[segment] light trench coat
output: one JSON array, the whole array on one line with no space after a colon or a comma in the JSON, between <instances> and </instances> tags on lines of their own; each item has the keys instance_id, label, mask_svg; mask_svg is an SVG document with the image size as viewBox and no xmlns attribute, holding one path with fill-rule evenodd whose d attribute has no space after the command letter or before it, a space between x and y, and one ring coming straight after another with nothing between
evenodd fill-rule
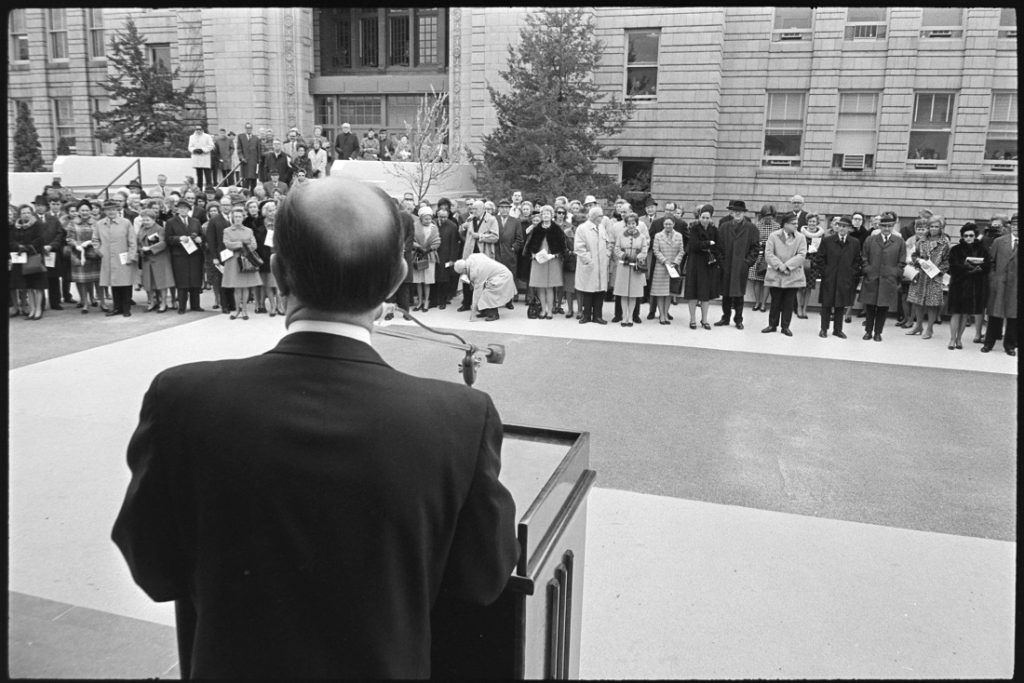
<instances>
[{"instance_id":1,"label":"light trench coat","mask_svg":"<svg viewBox=\"0 0 1024 683\"><path fill-rule=\"evenodd\" d=\"M126 218L101 218L94 226L93 242L97 253L101 256L99 286L132 286L134 282L134 275L137 268L138 251L134 227ZM128 264L122 264L119 255L125 251L128 255Z\"/></svg>"},{"instance_id":2,"label":"light trench coat","mask_svg":"<svg viewBox=\"0 0 1024 683\"><path fill-rule=\"evenodd\" d=\"M585 292L604 292L608 286L609 267L612 244L607 231L603 224L597 225L588 220L583 223L577 228L574 240L574 251L577 256L577 268L575 274L575 286L578 291Z\"/></svg>"},{"instance_id":3,"label":"light trench coat","mask_svg":"<svg viewBox=\"0 0 1024 683\"><path fill-rule=\"evenodd\" d=\"M807 239L797 231L787 243L785 229L780 229L771 233L765 245L765 258L768 268L764 277L764 286L768 287L789 288L798 288L806 286L806 279L803 266L807 249ZM790 273L785 273L780 270L784 265L790 268Z\"/></svg>"},{"instance_id":4,"label":"light trench coat","mask_svg":"<svg viewBox=\"0 0 1024 683\"><path fill-rule=\"evenodd\" d=\"M188 152L191 159L193 168L202 168L206 169L211 168L211 153L215 146L214 140L209 134L205 133L193 133L190 137L188 143ZM192 154L192 149L202 149L204 154Z\"/></svg>"}]
</instances>

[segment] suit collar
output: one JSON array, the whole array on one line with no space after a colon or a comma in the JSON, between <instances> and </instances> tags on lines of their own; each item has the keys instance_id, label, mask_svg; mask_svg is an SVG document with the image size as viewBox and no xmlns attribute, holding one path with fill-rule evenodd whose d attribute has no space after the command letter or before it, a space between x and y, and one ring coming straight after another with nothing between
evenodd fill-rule
<instances>
[{"instance_id":1,"label":"suit collar","mask_svg":"<svg viewBox=\"0 0 1024 683\"><path fill-rule=\"evenodd\" d=\"M333 334L316 332L296 332L288 334L280 340L276 347L266 353L274 353L309 356L378 364L386 367L390 367L371 346L353 339Z\"/></svg>"}]
</instances>

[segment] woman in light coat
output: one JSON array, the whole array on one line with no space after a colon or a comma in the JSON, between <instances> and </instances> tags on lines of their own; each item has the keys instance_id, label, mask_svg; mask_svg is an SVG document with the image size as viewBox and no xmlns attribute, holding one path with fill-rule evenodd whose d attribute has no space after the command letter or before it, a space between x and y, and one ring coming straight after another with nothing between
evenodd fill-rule
<instances>
[{"instance_id":1,"label":"woman in light coat","mask_svg":"<svg viewBox=\"0 0 1024 683\"><path fill-rule=\"evenodd\" d=\"M257 242L252 230L243 224L245 213L242 207L235 206L231 212L231 225L224 230L222 238L225 249L230 250L235 254L224 262L224 271L222 283L223 288L235 288L236 309L231 313L230 318L235 320L240 314L243 320L248 320L247 305L250 287L261 287L262 281L258 271L245 272L241 270L238 254L242 251L243 246L247 246L253 253L257 251Z\"/></svg>"},{"instance_id":2,"label":"woman in light coat","mask_svg":"<svg viewBox=\"0 0 1024 683\"><path fill-rule=\"evenodd\" d=\"M413 244L414 256L414 261L426 259L427 263L426 268L418 269L414 267L412 281L418 294L419 305L412 309L424 312L428 312L431 288L435 281L435 272L439 258L437 253L441 243L440 234L437 226L433 224L434 211L428 206L422 206L418 212L418 220L414 228Z\"/></svg>"},{"instance_id":3,"label":"woman in light coat","mask_svg":"<svg viewBox=\"0 0 1024 683\"><path fill-rule=\"evenodd\" d=\"M604 295L607 288L611 248L611 244L602 220L603 210L597 206L590 208L587 220L578 227L574 239L573 251L577 254L577 266L575 274L575 287L580 296L581 308L580 324L591 322L606 324L601 311Z\"/></svg>"},{"instance_id":4,"label":"woman in light coat","mask_svg":"<svg viewBox=\"0 0 1024 683\"><path fill-rule=\"evenodd\" d=\"M453 270L460 275L465 275L472 285L472 307L478 311L478 317L483 317L487 322L499 319L498 309L510 302L517 291L513 275L507 267L486 255L475 253L453 263Z\"/></svg>"},{"instance_id":5,"label":"woman in light coat","mask_svg":"<svg viewBox=\"0 0 1024 683\"><path fill-rule=\"evenodd\" d=\"M624 217L624 227L613 247L613 254L618 266L615 277L614 294L620 298L626 320L620 323L624 327L633 326L633 321L629 319L629 312L633 311L638 300L642 296L646 281L646 261L650 245L650 240L647 233L639 229L639 220L637 214L630 212ZM639 269L636 264L644 264Z\"/></svg>"},{"instance_id":6,"label":"woman in light coat","mask_svg":"<svg viewBox=\"0 0 1024 683\"><path fill-rule=\"evenodd\" d=\"M151 311L157 309L159 313L166 312L171 292L175 285L170 254L166 240L164 227L156 222L157 212L153 209L144 209L140 214L140 229L136 239L139 247L141 266L141 284L150 295L150 303L146 310Z\"/></svg>"},{"instance_id":7,"label":"woman in light coat","mask_svg":"<svg viewBox=\"0 0 1024 683\"><path fill-rule=\"evenodd\" d=\"M911 260L914 265L920 267L922 261L929 261L939 269L933 278L922 270L915 276L910 285L907 296L907 301L923 310L927 326L921 339L930 339L933 334L933 326L938 317L943 301L943 276L949 269L949 256L951 245L949 238L945 234L945 218L934 214L929 221L927 234L922 238L917 239ZM907 335L922 335L920 317L916 326Z\"/></svg>"},{"instance_id":8,"label":"woman in light coat","mask_svg":"<svg viewBox=\"0 0 1024 683\"><path fill-rule=\"evenodd\" d=\"M797 214L790 212L783 215L780 221L783 227L770 235L765 245L765 258L768 268L765 274L764 285L770 289L771 297L768 326L761 331L765 333L776 332L781 319L782 333L787 336L793 336L789 328L793 315L797 289L806 286L806 278L803 266L807 251L807 242L805 237L797 232L798 220Z\"/></svg>"}]
</instances>

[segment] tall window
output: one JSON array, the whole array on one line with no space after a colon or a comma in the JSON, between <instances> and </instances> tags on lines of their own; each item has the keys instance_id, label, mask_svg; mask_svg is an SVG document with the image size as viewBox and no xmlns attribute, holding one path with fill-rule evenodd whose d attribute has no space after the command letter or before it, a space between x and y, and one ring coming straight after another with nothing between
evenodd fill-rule
<instances>
[{"instance_id":1,"label":"tall window","mask_svg":"<svg viewBox=\"0 0 1024 683\"><path fill-rule=\"evenodd\" d=\"M809 36L812 24L813 8L809 7L775 7L773 40L801 40Z\"/></svg>"},{"instance_id":2,"label":"tall window","mask_svg":"<svg viewBox=\"0 0 1024 683\"><path fill-rule=\"evenodd\" d=\"M847 22L845 30L845 40L876 40L886 37L886 7L850 7L848 11Z\"/></svg>"},{"instance_id":3,"label":"tall window","mask_svg":"<svg viewBox=\"0 0 1024 683\"><path fill-rule=\"evenodd\" d=\"M344 68L350 68L352 65L352 25L347 12L337 19L335 26L336 30L336 46L337 48L335 57L336 61L333 66Z\"/></svg>"},{"instance_id":4,"label":"tall window","mask_svg":"<svg viewBox=\"0 0 1024 683\"><path fill-rule=\"evenodd\" d=\"M64 60L68 58L68 47L67 12L66 8L48 8L50 47L50 55L53 60Z\"/></svg>"},{"instance_id":5,"label":"tall window","mask_svg":"<svg viewBox=\"0 0 1024 683\"><path fill-rule=\"evenodd\" d=\"M389 9L387 21L388 55L388 66L410 66L410 17L407 9Z\"/></svg>"},{"instance_id":6,"label":"tall window","mask_svg":"<svg viewBox=\"0 0 1024 683\"><path fill-rule=\"evenodd\" d=\"M9 28L10 58L13 61L27 61L29 58L29 49L28 36L25 21L25 8L19 9L11 9L10 14Z\"/></svg>"},{"instance_id":7,"label":"tall window","mask_svg":"<svg viewBox=\"0 0 1024 683\"><path fill-rule=\"evenodd\" d=\"M947 159L951 135L954 105L954 93L917 93L915 100L915 105L909 140L908 159L916 161L943 161Z\"/></svg>"},{"instance_id":8,"label":"tall window","mask_svg":"<svg viewBox=\"0 0 1024 683\"><path fill-rule=\"evenodd\" d=\"M104 39L102 8L85 8L88 29L90 57L95 58L105 58L106 54L105 50Z\"/></svg>"},{"instance_id":9,"label":"tall window","mask_svg":"<svg viewBox=\"0 0 1024 683\"><path fill-rule=\"evenodd\" d=\"M1012 92L993 93L989 130L986 142L985 159L993 161L1018 161L1018 119L1017 92Z\"/></svg>"},{"instance_id":10,"label":"tall window","mask_svg":"<svg viewBox=\"0 0 1024 683\"><path fill-rule=\"evenodd\" d=\"M439 64L438 29L438 13L429 14L417 12L416 17L417 31L418 64Z\"/></svg>"},{"instance_id":11,"label":"tall window","mask_svg":"<svg viewBox=\"0 0 1024 683\"><path fill-rule=\"evenodd\" d=\"M150 64L167 73L171 73L171 51L169 43L151 43L146 46Z\"/></svg>"},{"instance_id":12,"label":"tall window","mask_svg":"<svg viewBox=\"0 0 1024 683\"><path fill-rule=\"evenodd\" d=\"M405 122L409 123L411 127L415 127L416 116L422 97L418 95L392 95L387 97L387 127L390 132L394 132L397 136L406 131Z\"/></svg>"},{"instance_id":13,"label":"tall window","mask_svg":"<svg viewBox=\"0 0 1024 683\"><path fill-rule=\"evenodd\" d=\"M878 93L840 93L839 110L836 133L833 150L833 167L845 170L860 170L873 167L873 163L876 146L877 131Z\"/></svg>"},{"instance_id":14,"label":"tall window","mask_svg":"<svg viewBox=\"0 0 1024 683\"><path fill-rule=\"evenodd\" d=\"M800 166L801 145L804 122L804 108L805 94L800 92L774 92L768 94L768 102L762 165L775 165Z\"/></svg>"},{"instance_id":15,"label":"tall window","mask_svg":"<svg viewBox=\"0 0 1024 683\"><path fill-rule=\"evenodd\" d=\"M626 31L626 97L630 99L655 99L657 94L658 60L660 37L660 29L644 29Z\"/></svg>"},{"instance_id":16,"label":"tall window","mask_svg":"<svg viewBox=\"0 0 1024 683\"><path fill-rule=\"evenodd\" d=\"M113 155L116 146L111 142L103 142L95 137L95 132L97 124L94 118L90 117L90 122L93 134L92 137L92 153L95 155ZM109 111L110 103L108 98L91 98L91 104L92 112L96 113Z\"/></svg>"},{"instance_id":17,"label":"tall window","mask_svg":"<svg viewBox=\"0 0 1024 683\"><path fill-rule=\"evenodd\" d=\"M72 106L72 98L68 97L53 98L54 126L55 140L57 140L57 153L76 153L76 138Z\"/></svg>"},{"instance_id":18,"label":"tall window","mask_svg":"<svg viewBox=\"0 0 1024 683\"><path fill-rule=\"evenodd\" d=\"M921 36L927 38L946 38L962 36L964 7L924 7L922 12Z\"/></svg>"},{"instance_id":19,"label":"tall window","mask_svg":"<svg viewBox=\"0 0 1024 683\"><path fill-rule=\"evenodd\" d=\"M365 67L376 67L379 65L378 50L378 20L376 14L368 16L364 16L359 19L359 65Z\"/></svg>"},{"instance_id":20,"label":"tall window","mask_svg":"<svg viewBox=\"0 0 1024 683\"><path fill-rule=\"evenodd\" d=\"M999 27L1000 25L999 38L1017 38L1016 10L1012 7L1004 7L1001 11Z\"/></svg>"}]
</instances>

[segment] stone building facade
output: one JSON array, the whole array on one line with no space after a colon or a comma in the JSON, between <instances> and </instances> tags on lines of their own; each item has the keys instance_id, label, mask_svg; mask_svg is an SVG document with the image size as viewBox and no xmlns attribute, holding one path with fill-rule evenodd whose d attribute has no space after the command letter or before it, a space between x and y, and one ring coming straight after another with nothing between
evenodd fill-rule
<instances>
[{"instance_id":1,"label":"stone building facade","mask_svg":"<svg viewBox=\"0 0 1024 683\"><path fill-rule=\"evenodd\" d=\"M608 94L635 99L636 115L609 145L619 149L619 158L602 166L613 177L646 179L655 199L682 201L688 210L704 200L723 208L729 199L741 197L752 211L767 202L783 208L790 194L802 193L809 209L830 213L892 209L907 217L927 205L955 222L1017 208L1017 14L1010 8L710 7L596 7L588 8L604 47L596 80ZM30 101L47 160L53 158L60 137L73 137L79 154L104 152L92 139L89 111L108 105L98 82L107 68L95 34L111 35L131 15L151 45L154 59L166 59L201 87L211 127L238 130L247 119L280 135L293 125L306 132L321 124L329 135L345 120L359 133L369 127L396 130L413 114L420 94L448 90L452 147L479 150L482 138L496 123L486 85L501 88L509 45L517 42L528 9L515 7L371 8L24 9L13 12L9 22L8 134L13 134L13 101Z\"/></svg>"}]
</instances>

